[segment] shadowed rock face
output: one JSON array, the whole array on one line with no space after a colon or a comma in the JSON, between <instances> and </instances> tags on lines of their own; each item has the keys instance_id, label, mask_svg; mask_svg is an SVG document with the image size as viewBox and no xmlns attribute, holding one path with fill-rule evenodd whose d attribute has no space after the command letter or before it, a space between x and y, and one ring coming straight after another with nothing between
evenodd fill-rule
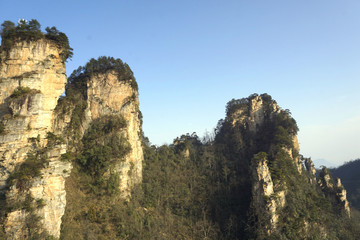
<instances>
[{"instance_id":1,"label":"shadowed rock face","mask_svg":"<svg viewBox=\"0 0 360 240\"><path fill-rule=\"evenodd\" d=\"M42 39L34 42L17 42L8 52L1 52L0 75L0 119L5 128L3 133L0 137L0 189L6 196L8 204L22 200L29 196L36 200L42 199L43 205L35 210L35 214L42 218L41 223L44 229L53 236L59 237L60 226L66 203L65 180L71 169L71 164L60 161L60 155L66 152L66 145L56 144L50 148L46 137L48 132L53 132L54 111L59 97L64 91L67 80L66 75L65 65L60 56L58 47L50 41ZM17 171L26 159L29 153L34 153L43 148L42 156L47 158L41 171L41 177L30 179L25 189L19 189L15 181L14 185L9 184L8 179L10 175ZM5 222L5 229L9 239L26 239L27 235L24 225L25 221L29 216L29 212L22 209L12 209L7 215ZM17 91L17 95L13 94Z\"/></svg>"}]
</instances>

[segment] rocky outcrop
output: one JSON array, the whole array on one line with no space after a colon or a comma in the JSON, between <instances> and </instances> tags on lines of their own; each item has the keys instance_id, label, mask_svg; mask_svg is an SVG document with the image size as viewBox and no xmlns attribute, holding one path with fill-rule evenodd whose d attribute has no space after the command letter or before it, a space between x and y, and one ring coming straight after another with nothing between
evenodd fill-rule
<instances>
[{"instance_id":1,"label":"rocky outcrop","mask_svg":"<svg viewBox=\"0 0 360 240\"><path fill-rule=\"evenodd\" d=\"M270 235L274 230L275 232L277 226L279 217L277 213L280 209L284 207L285 203L285 191L275 191L274 186L266 157L266 153L258 153L253 159L251 164L252 188L252 206L258 219L263 219L261 225L265 225L265 231Z\"/></svg>"},{"instance_id":2,"label":"rocky outcrop","mask_svg":"<svg viewBox=\"0 0 360 240\"><path fill-rule=\"evenodd\" d=\"M246 103L246 108L242 108L238 109L233 113L231 115L232 123L233 127L237 123L241 122L250 132L256 132L260 126L264 123L265 116L269 116L271 118L277 113L281 111L280 107L274 102L269 103L265 107L263 99L261 96L256 95L250 98L249 102Z\"/></svg>"},{"instance_id":3,"label":"rocky outcrop","mask_svg":"<svg viewBox=\"0 0 360 240\"><path fill-rule=\"evenodd\" d=\"M122 195L124 197L128 196L132 187L137 183L140 183L142 179L142 168L143 154L141 142L141 120L139 116L139 102L137 89L134 89L130 81L120 81L117 73L113 71L109 71L105 73L97 74L91 76L87 83L87 105L88 107L85 112L85 122L89 124L92 121L102 116L109 115L122 115L128 124L125 130L125 136L129 143L131 148L130 153L126 156L124 161L118 161L114 168L115 172L120 173L120 183L119 187Z\"/></svg>"},{"instance_id":4,"label":"rocky outcrop","mask_svg":"<svg viewBox=\"0 0 360 240\"><path fill-rule=\"evenodd\" d=\"M231 131L236 132L230 139L236 139L240 147L239 152L243 157L238 161L243 161L248 157L250 164L249 170L251 178L250 182L252 199L250 205L250 212L253 219L255 229L261 229L257 237L262 238L264 233L266 235L278 234L279 230L277 225L281 225L284 218L283 210L287 205L288 198L294 198L293 186L297 179L306 179L299 153L299 144L296 134L298 129L295 121L288 110L281 109L273 99L268 94L258 95L255 94L245 99L233 100L228 103L226 123L230 125Z\"/></svg>"},{"instance_id":5,"label":"rocky outcrop","mask_svg":"<svg viewBox=\"0 0 360 240\"><path fill-rule=\"evenodd\" d=\"M129 196L131 188L142 180L142 167L143 155L141 141L141 114L139 110L138 90L134 86L135 79L120 79L119 72L111 70L92 74L86 78L86 85L82 93L85 108L80 111L82 115L78 129L69 132L69 127L72 123L74 116L74 112L79 112L76 106L66 105L59 111L57 106L59 97L64 91L67 80L66 75L65 65L61 56L59 46L48 40L42 38L36 41L17 42L8 50L0 53L1 64L0 69L0 131L0 191L6 195L6 201L9 205L3 224L6 233L9 239L26 239L35 233L29 233L28 222L36 219L40 229L35 234L46 234L56 237L60 237L60 227L66 204L65 179L70 174L72 167L71 163L62 160L62 156L68 151L76 148L76 140L80 141L93 121L107 115L121 115L126 121L126 127L119 132L119 136L124 136L129 144L131 149L124 159L118 160L111 171L119 176L119 187L122 197ZM22 175L35 165L38 169L27 176Z\"/></svg>"},{"instance_id":6,"label":"rocky outcrop","mask_svg":"<svg viewBox=\"0 0 360 240\"><path fill-rule=\"evenodd\" d=\"M65 66L59 55L59 50L55 44L45 40L40 40L36 42L19 42L7 52L1 52L0 81L0 111L1 121L5 127L4 132L0 137L0 152L2 159L0 181L0 188L6 187L6 180L15 167L22 162L31 145L28 140L30 138L35 138L39 135L41 139L45 139L47 132L52 131L53 111L57 103L57 99L64 91L66 81L66 75ZM15 90L19 90L19 96L11 97ZM30 91L23 91L28 88Z\"/></svg>"},{"instance_id":7,"label":"rocky outcrop","mask_svg":"<svg viewBox=\"0 0 360 240\"><path fill-rule=\"evenodd\" d=\"M275 117L281 114L286 114L287 118L292 118L287 110L283 110L279 107L275 101L271 99L266 99L270 97L267 94L261 95L254 94L248 98L247 102L241 103L243 107L236 109L229 117L233 127L236 125L240 125L244 127L247 131L254 135L259 132L266 122L273 121ZM296 133L288 133L291 137L292 147L284 146L283 149L293 160L296 166L299 173L301 173L303 168L300 160L299 151L299 145Z\"/></svg>"},{"instance_id":8,"label":"rocky outcrop","mask_svg":"<svg viewBox=\"0 0 360 240\"><path fill-rule=\"evenodd\" d=\"M329 170L325 167L324 166L320 173L320 177L319 178L318 183L320 186L325 195L329 198L332 203L340 206L341 212L345 214L349 217L350 217L351 213L348 200L346 195L347 193L339 178L336 178L336 183L334 183L334 181L330 174Z\"/></svg>"},{"instance_id":9,"label":"rocky outcrop","mask_svg":"<svg viewBox=\"0 0 360 240\"><path fill-rule=\"evenodd\" d=\"M305 167L309 175L309 181L311 184L316 183L316 170L314 164L311 159L312 158L305 158L304 161Z\"/></svg>"},{"instance_id":10,"label":"rocky outcrop","mask_svg":"<svg viewBox=\"0 0 360 240\"><path fill-rule=\"evenodd\" d=\"M336 195L341 206L342 206L343 210L348 217L350 217L351 213L348 200L347 199L347 193L344 187L341 182L340 178L336 178Z\"/></svg>"},{"instance_id":11,"label":"rocky outcrop","mask_svg":"<svg viewBox=\"0 0 360 240\"><path fill-rule=\"evenodd\" d=\"M67 99L72 97L67 96L62 103L57 106L56 117L54 122L55 128L55 133L61 134L66 133L64 137L68 140L70 149L76 147L76 141L80 141L94 120L110 115L121 116L125 119L127 126L119 134L124 136L130 144L130 153L125 156L125 159L117 159L114 167L113 165L110 170L114 173L118 173L120 178L119 189L123 198L129 196L131 188L142 180L142 168L143 154L141 140L141 114L139 110L139 102L137 89L134 85L135 79L122 79L125 77L114 70L106 70L104 71L90 74L85 76L80 74L77 78L83 78L82 88L80 88L74 83L70 83L67 87L67 95L71 88L74 95L81 96L83 103L84 109L79 108L77 97L73 103ZM81 122L79 126L74 126L74 117L78 118L81 115ZM81 112L76 117L75 111Z\"/></svg>"},{"instance_id":12,"label":"rocky outcrop","mask_svg":"<svg viewBox=\"0 0 360 240\"><path fill-rule=\"evenodd\" d=\"M26 221L33 213L38 217L44 231L53 236L59 237L61 218L64 212L66 202L65 197L65 180L71 169L71 165L60 161L60 155L66 152L66 146L57 144L48 147L49 140L47 138L49 132L53 132L54 111L59 97L64 91L67 79L65 65L60 55L60 48L51 41L44 39L36 41L15 42L9 50L1 52L0 79L0 113L1 123L4 127L0 137L0 189L6 196L8 205L15 200L19 202L25 199L33 199L27 203L30 207L37 201L42 203L34 211L21 204L15 207L9 208L5 222L5 230L9 239L27 239ZM35 161L42 161L38 169L41 173L35 176L23 176L24 163L29 157L29 153L37 156ZM27 179L26 188L20 188L19 181L19 177ZM8 182L10 176L12 181Z\"/></svg>"},{"instance_id":13,"label":"rocky outcrop","mask_svg":"<svg viewBox=\"0 0 360 240\"><path fill-rule=\"evenodd\" d=\"M49 236L59 237L61 220L65 210L66 203L65 178L69 176L72 165L68 162L60 161L61 154L65 153L66 149L66 145L61 145L53 148L45 153L48 157L41 172L40 176L32 179L27 183L28 187L24 189L19 187L16 183L10 187L6 194L7 198L8 206L19 205L19 209L9 212L4 225L7 233L8 239L27 239L29 236L29 232L35 232L41 236ZM31 228L28 227L30 224Z\"/></svg>"}]
</instances>

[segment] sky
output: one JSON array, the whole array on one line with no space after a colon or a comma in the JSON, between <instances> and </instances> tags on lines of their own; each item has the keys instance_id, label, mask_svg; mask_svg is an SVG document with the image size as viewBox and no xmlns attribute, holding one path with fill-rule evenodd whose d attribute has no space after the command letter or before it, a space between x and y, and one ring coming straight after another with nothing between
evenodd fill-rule
<instances>
[{"instance_id":1,"label":"sky","mask_svg":"<svg viewBox=\"0 0 360 240\"><path fill-rule=\"evenodd\" d=\"M85 65L88 60L102 56L110 56L121 59L131 67L139 85L140 107L144 117L143 130L152 143L157 145L170 144L179 135L196 132L200 137L206 132L211 133L219 120L225 117L225 106L232 98L239 99L255 93L269 93L283 109L289 109L296 120L300 130L298 135L301 154L314 160L325 161L334 166L360 157L360 52L360 0L293 0L195 0L118 0L86 1L80 0L46 1L0 0L0 22L7 20L17 22L19 18L39 20L43 30L48 26L55 26L67 35L74 52L73 59L66 64L68 75L79 66Z\"/></svg>"}]
</instances>

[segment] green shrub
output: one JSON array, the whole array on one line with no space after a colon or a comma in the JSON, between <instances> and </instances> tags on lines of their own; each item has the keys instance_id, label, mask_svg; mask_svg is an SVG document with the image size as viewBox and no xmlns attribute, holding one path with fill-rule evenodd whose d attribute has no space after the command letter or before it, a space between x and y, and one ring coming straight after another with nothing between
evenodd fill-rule
<instances>
[{"instance_id":1,"label":"green shrub","mask_svg":"<svg viewBox=\"0 0 360 240\"><path fill-rule=\"evenodd\" d=\"M5 126L3 122L0 122L0 135L6 134L5 133Z\"/></svg>"},{"instance_id":2,"label":"green shrub","mask_svg":"<svg viewBox=\"0 0 360 240\"><path fill-rule=\"evenodd\" d=\"M76 158L74 157L76 157L74 153L70 152L66 152L66 153L61 155L61 161L70 162Z\"/></svg>"},{"instance_id":3,"label":"green shrub","mask_svg":"<svg viewBox=\"0 0 360 240\"><path fill-rule=\"evenodd\" d=\"M65 140L60 136L58 136L51 132L47 132L47 134L46 139L48 140L48 144L47 145L51 147L52 146L65 143Z\"/></svg>"},{"instance_id":4,"label":"green shrub","mask_svg":"<svg viewBox=\"0 0 360 240\"><path fill-rule=\"evenodd\" d=\"M40 91L35 89L32 89L28 87L24 87L20 86L19 87L18 86L10 96L10 98L15 99L19 98L25 95L32 95L38 93L40 93Z\"/></svg>"},{"instance_id":5,"label":"green shrub","mask_svg":"<svg viewBox=\"0 0 360 240\"><path fill-rule=\"evenodd\" d=\"M38 155L33 153L29 153L24 163L22 164L10 175L9 180L10 184L16 184L16 187L21 190L24 190L28 188L28 182L36 177L40 176L41 172L42 167L43 169L44 163L44 159L43 159L39 156Z\"/></svg>"},{"instance_id":6,"label":"green shrub","mask_svg":"<svg viewBox=\"0 0 360 240\"><path fill-rule=\"evenodd\" d=\"M46 205L45 201L41 198L42 199L37 199L36 202L36 207L39 208L43 208L45 205L46 207Z\"/></svg>"},{"instance_id":7,"label":"green shrub","mask_svg":"<svg viewBox=\"0 0 360 240\"><path fill-rule=\"evenodd\" d=\"M120 130L124 128L127 124L125 119L121 116L115 115L107 115L94 120L82 140L84 148L82 154L77 158L80 164L86 172L90 173L96 180L100 180L104 174L114 162L118 161L124 157L130 150L129 144L126 138L122 136Z\"/></svg>"},{"instance_id":8,"label":"green shrub","mask_svg":"<svg viewBox=\"0 0 360 240\"><path fill-rule=\"evenodd\" d=\"M56 27L52 27L50 28L48 27L44 30L46 30L46 34L45 35L46 39L48 39L52 40L56 43L57 43L60 48L64 49L60 54L61 57L63 61L66 61L67 59L71 59L73 55L73 49L70 47L68 38L67 37L65 34L57 30Z\"/></svg>"}]
</instances>

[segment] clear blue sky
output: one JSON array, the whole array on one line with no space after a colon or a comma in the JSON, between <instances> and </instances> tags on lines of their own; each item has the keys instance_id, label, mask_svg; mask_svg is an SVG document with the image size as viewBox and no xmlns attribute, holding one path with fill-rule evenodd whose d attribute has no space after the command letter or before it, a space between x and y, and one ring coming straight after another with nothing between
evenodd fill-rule
<instances>
[{"instance_id":1,"label":"clear blue sky","mask_svg":"<svg viewBox=\"0 0 360 240\"><path fill-rule=\"evenodd\" d=\"M290 109L300 128L299 137L302 154L313 159L326 159L335 165L360 157L360 17L360 0L301 0L295 1L261 0L224 0L220 1L204 0L153 0L85 1L81 0L63 1L19 1L0 0L0 20L37 19L43 26L54 26L67 34L74 51L74 58L67 65L68 75L79 66L85 64L90 58L104 55L120 58L131 66L139 85L141 110L144 116L144 131L153 144L171 143L174 138L184 133L197 132L200 137L206 130L211 132L219 119L224 118L226 103L233 98L246 97L253 93L268 93L285 109Z\"/></svg>"}]
</instances>

